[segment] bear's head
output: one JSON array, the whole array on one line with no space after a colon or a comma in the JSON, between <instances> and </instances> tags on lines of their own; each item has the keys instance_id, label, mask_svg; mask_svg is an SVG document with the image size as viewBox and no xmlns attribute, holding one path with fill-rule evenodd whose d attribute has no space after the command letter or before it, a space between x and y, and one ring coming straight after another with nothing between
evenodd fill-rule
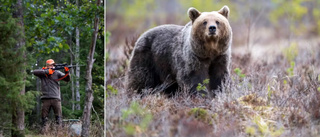
<instances>
[{"instance_id":1,"label":"bear's head","mask_svg":"<svg viewBox=\"0 0 320 137\"><path fill-rule=\"evenodd\" d=\"M193 40L197 40L195 41L200 44L204 44L208 48L213 48L216 50L220 48L220 51L221 50L226 50L221 48L226 48L230 45L232 36L232 32L231 27L228 20L230 10L227 6L223 6L219 11L205 12L200 12L196 9L191 7L188 11L188 14L192 22L191 36Z\"/></svg>"}]
</instances>

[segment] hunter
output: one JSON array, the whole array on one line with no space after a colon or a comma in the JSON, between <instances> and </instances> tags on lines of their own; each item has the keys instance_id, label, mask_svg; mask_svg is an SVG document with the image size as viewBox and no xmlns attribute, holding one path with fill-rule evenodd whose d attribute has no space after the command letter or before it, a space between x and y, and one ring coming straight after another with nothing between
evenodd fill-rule
<instances>
[{"instance_id":1,"label":"hunter","mask_svg":"<svg viewBox=\"0 0 320 137\"><path fill-rule=\"evenodd\" d=\"M46 62L46 66L41 69L37 69L33 71L34 75L40 78L41 82L41 104L42 102L41 111L42 123L42 127L41 131L44 132L46 131L47 127L48 116L51 108L53 109L55 116L56 123L60 128L62 124L62 113L61 104L60 89L60 85L59 81L62 80L66 81L66 82L70 81L69 71L69 67L64 67L64 73L58 70L53 70L54 68L55 63L53 59L48 59Z\"/></svg>"}]
</instances>

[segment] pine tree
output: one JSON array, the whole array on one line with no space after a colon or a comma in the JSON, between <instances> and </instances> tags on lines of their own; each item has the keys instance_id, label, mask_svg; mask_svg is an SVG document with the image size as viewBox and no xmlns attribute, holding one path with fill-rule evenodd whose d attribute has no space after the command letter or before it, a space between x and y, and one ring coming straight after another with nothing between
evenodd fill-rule
<instances>
[{"instance_id":1,"label":"pine tree","mask_svg":"<svg viewBox=\"0 0 320 137\"><path fill-rule=\"evenodd\" d=\"M16 24L21 24L21 18L12 18L13 14L9 8L5 9L1 7L0 10L0 60L0 98L1 102L0 109L0 132L5 136L11 135L12 136L24 136L25 123L24 122L24 112L32 106L35 95L31 92L25 94L25 87L26 79L25 81L26 73L26 62L27 60L25 56L26 49L23 42L24 36L22 26Z\"/></svg>"},{"instance_id":2,"label":"pine tree","mask_svg":"<svg viewBox=\"0 0 320 137\"><path fill-rule=\"evenodd\" d=\"M12 130L14 134L19 129L12 127L14 126L10 124L15 124L15 119L17 115L17 109L23 108L24 104L28 104L25 102L25 98L20 95L20 91L22 91L24 87L24 82L25 84L24 78L26 74L20 70L25 70L25 58L22 56L26 48L17 46L17 42L24 37L19 26L17 26L17 20L13 18L11 14L7 12L1 12L0 15L0 75L0 99L4 102L0 107L0 112L9 112L7 113L0 113L0 121L2 121L0 124L0 129L3 133L7 133L6 131Z\"/></svg>"}]
</instances>

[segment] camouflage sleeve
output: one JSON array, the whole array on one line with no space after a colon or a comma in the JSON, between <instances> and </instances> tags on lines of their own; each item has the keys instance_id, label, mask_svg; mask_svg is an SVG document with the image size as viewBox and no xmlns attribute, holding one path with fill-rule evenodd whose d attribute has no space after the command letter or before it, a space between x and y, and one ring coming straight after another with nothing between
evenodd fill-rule
<instances>
[{"instance_id":1,"label":"camouflage sleeve","mask_svg":"<svg viewBox=\"0 0 320 137\"><path fill-rule=\"evenodd\" d=\"M45 70L41 69L37 69L33 71L33 74L38 77L45 77L46 75L46 74Z\"/></svg>"}]
</instances>

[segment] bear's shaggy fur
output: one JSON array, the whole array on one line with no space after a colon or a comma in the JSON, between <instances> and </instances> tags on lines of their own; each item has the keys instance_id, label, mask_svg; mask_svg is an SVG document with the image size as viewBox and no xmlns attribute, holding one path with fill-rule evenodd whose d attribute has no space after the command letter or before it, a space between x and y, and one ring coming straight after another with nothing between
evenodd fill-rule
<instances>
[{"instance_id":1,"label":"bear's shaggy fur","mask_svg":"<svg viewBox=\"0 0 320 137\"><path fill-rule=\"evenodd\" d=\"M164 25L153 28L142 34L135 44L135 46L131 58L126 80L127 85L126 86L127 90L141 92L142 89L149 88L154 88L165 85L167 86L166 92L172 94L179 88L183 90L186 90L191 93L197 93L196 89L198 83L202 83L204 79L209 79L209 83L207 89L214 94L214 90L218 89L222 82L229 74L229 66L231 57L232 30L228 20L229 12L229 8L225 6L218 11L206 12L201 13L194 8L189 8L188 14L191 21L184 26L174 25Z\"/></svg>"}]
</instances>

